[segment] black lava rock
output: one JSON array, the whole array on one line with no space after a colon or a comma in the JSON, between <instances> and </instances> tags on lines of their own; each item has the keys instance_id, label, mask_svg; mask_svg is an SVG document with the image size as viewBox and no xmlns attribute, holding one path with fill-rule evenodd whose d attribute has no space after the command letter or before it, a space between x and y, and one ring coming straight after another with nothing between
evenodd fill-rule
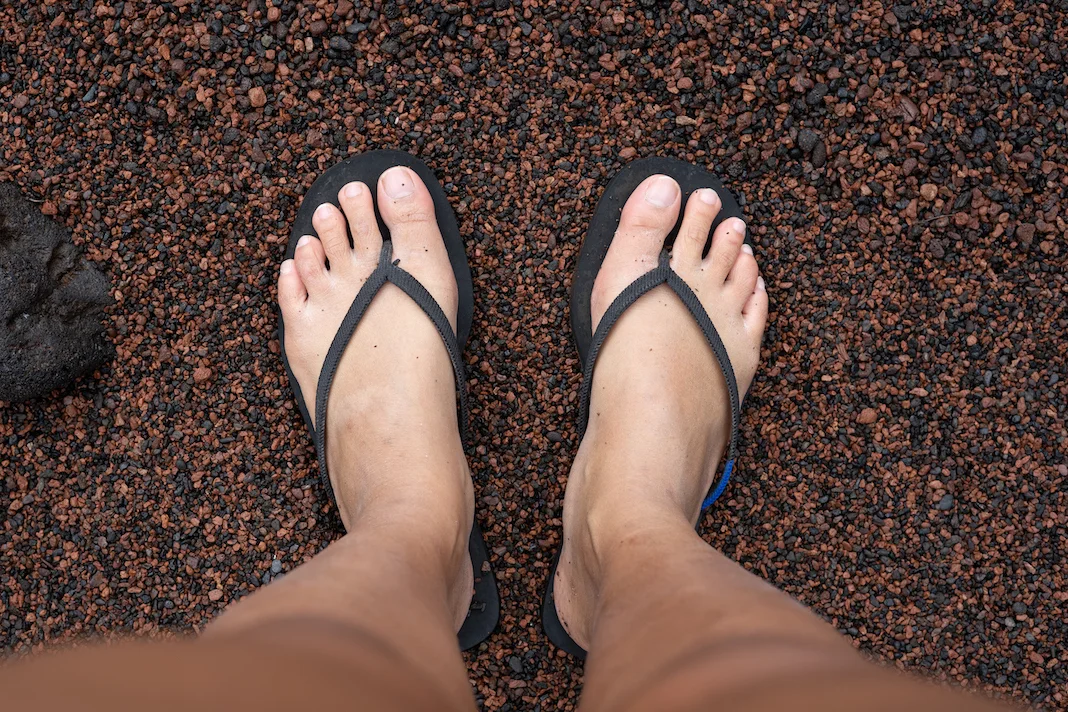
<instances>
[{"instance_id":1,"label":"black lava rock","mask_svg":"<svg viewBox=\"0 0 1068 712\"><path fill-rule=\"evenodd\" d=\"M806 154L813 151L820 139L817 133L809 129L804 129L799 132L798 139L798 145Z\"/></svg>"},{"instance_id":2,"label":"black lava rock","mask_svg":"<svg viewBox=\"0 0 1068 712\"><path fill-rule=\"evenodd\" d=\"M818 83L808 93L806 96L806 101L808 105L813 106L821 105L823 98L829 93L829 86L823 83Z\"/></svg>"},{"instance_id":3,"label":"black lava rock","mask_svg":"<svg viewBox=\"0 0 1068 712\"><path fill-rule=\"evenodd\" d=\"M827 155L827 151L825 143L823 141L819 141L815 146L811 154L810 160L815 167L821 167L826 163Z\"/></svg>"},{"instance_id":4,"label":"black lava rock","mask_svg":"<svg viewBox=\"0 0 1068 712\"><path fill-rule=\"evenodd\" d=\"M947 511L953 508L955 503L953 495L949 494L945 494L935 506L935 510Z\"/></svg>"},{"instance_id":5,"label":"black lava rock","mask_svg":"<svg viewBox=\"0 0 1068 712\"><path fill-rule=\"evenodd\" d=\"M13 184L2 184L0 188L0 401L17 402L45 395L98 368L114 356L114 348L105 338L101 309L112 302L105 276L84 260L65 228L41 213L37 206L24 199Z\"/></svg>"},{"instance_id":6,"label":"black lava rock","mask_svg":"<svg viewBox=\"0 0 1068 712\"><path fill-rule=\"evenodd\" d=\"M349 52L352 48L352 44L343 37L339 36L331 37L329 44L330 48L336 51Z\"/></svg>"}]
</instances>

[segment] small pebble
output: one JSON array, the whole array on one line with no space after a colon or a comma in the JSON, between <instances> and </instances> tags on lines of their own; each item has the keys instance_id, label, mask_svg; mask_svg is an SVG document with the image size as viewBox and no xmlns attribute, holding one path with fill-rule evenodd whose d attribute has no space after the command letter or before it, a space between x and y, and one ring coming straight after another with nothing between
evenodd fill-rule
<instances>
[{"instance_id":1,"label":"small pebble","mask_svg":"<svg viewBox=\"0 0 1068 712\"><path fill-rule=\"evenodd\" d=\"M266 92L260 87L253 87L249 90L248 95L249 101L252 106L256 108L261 108L266 105Z\"/></svg>"},{"instance_id":2,"label":"small pebble","mask_svg":"<svg viewBox=\"0 0 1068 712\"><path fill-rule=\"evenodd\" d=\"M798 146L806 153L810 153L816 146L820 139L818 134L811 130L807 129L803 129L798 136Z\"/></svg>"},{"instance_id":3,"label":"small pebble","mask_svg":"<svg viewBox=\"0 0 1068 712\"><path fill-rule=\"evenodd\" d=\"M949 494L945 494L935 506L935 509L942 511L946 511L951 509L954 507L955 501L953 495Z\"/></svg>"},{"instance_id":4,"label":"small pebble","mask_svg":"<svg viewBox=\"0 0 1068 712\"><path fill-rule=\"evenodd\" d=\"M338 51L342 51L346 52L352 50L352 44L342 36L335 36L330 39L329 45L331 49Z\"/></svg>"}]
</instances>

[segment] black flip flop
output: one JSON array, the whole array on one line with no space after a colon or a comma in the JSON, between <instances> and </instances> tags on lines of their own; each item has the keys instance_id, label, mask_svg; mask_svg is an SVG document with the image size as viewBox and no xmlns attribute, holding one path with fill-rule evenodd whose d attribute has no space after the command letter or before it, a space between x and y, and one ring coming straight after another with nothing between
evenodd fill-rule
<instances>
[{"instance_id":1,"label":"black flip flop","mask_svg":"<svg viewBox=\"0 0 1068 712\"><path fill-rule=\"evenodd\" d=\"M669 264L669 250L678 233L688 198L696 189L709 188L715 189L721 199L722 207L710 230L705 249L707 254L713 232L725 218L741 216L741 211L735 199L712 174L693 165L671 158L653 157L632 162L612 179L599 202L582 246L573 280L571 300L571 322L573 335L584 370L580 398L579 433L581 437L587 426L593 372L598 352L612 327L622 313L640 297L657 286L665 284L675 292L699 324L724 374L731 400L732 432L726 464L720 477L712 485L701 509L709 507L725 490L734 466L740 413L737 385L728 355L716 330L697 297ZM647 178L656 174L668 175L677 181L682 190L682 207L678 221L666 239L658 266L633 282L617 296L606 312L594 333L592 326L591 298L594 282L617 230L623 206L637 187ZM554 601L554 580L560 556L559 550L555 557L542 605L543 626L548 637L557 647L578 658L585 659L586 651L573 640L560 622ZM747 233L746 241L752 244Z\"/></svg>"},{"instance_id":2,"label":"black flip flop","mask_svg":"<svg viewBox=\"0 0 1068 712\"><path fill-rule=\"evenodd\" d=\"M325 490L334 499L326 464L326 405L333 378L344 351L368 305L386 282L392 283L404 291L430 318L441 335L452 362L457 385L461 437L466 438L468 413L462 353L471 329L473 310L473 286L464 246L455 216L437 179L423 162L404 152L381 149L344 160L329 169L315 181L304 197L293 225L285 259L293 258L298 240L305 235L317 235L311 220L317 206L328 202L339 207L338 195L342 187L352 181L363 181L375 196L379 176L393 166L406 166L420 176L432 196L439 228L443 236L457 283L459 296L456 335L443 311L426 289L393 258L389 232L376 206L378 226L384 241L378 265L354 300L328 351L317 388L315 429L309 416L301 390L285 356L283 323L280 314L278 332L284 366L304 422L313 433L318 456L320 476ZM469 537L469 550L474 572L474 594L468 614L458 634L461 650L472 648L490 635L497 623L500 605L495 581L489 565L488 552L476 519Z\"/></svg>"}]
</instances>

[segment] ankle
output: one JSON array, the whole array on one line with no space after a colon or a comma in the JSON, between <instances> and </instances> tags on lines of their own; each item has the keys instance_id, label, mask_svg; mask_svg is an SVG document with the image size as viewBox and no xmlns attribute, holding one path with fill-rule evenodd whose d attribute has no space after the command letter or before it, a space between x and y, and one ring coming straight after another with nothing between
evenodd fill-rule
<instances>
[{"instance_id":1,"label":"ankle","mask_svg":"<svg viewBox=\"0 0 1068 712\"><path fill-rule=\"evenodd\" d=\"M632 513L643 512L683 518L694 525L700 513L700 506L721 469L722 456L729 444L729 426L712 428L688 425L662 429L655 419L644 429L627 426L627 432L622 432L616 423L591 423L576 459L570 478L581 484L576 493L580 508L592 510L596 506L606 522L614 522L616 517L633 518Z\"/></svg>"},{"instance_id":2,"label":"ankle","mask_svg":"<svg viewBox=\"0 0 1068 712\"><path fill-rule=\"evenodd\" d=\"M619 470L609 469L594 455L580 449L571 472L564 510L564 525L573 559L581 561L589 576L597 578L609 559L639 536L664 528L691 527L685 507L676 494L666 490L639 487L642 477L631 477Z\"/></svg>"},{"instance_id":3,"label":"ankle","mask_svg":"<svg viewBox=\"0 0 1068 712\"><path fill-rule=\"evenodd\" d=\"M603 571L610 568L619 560L633 557L638 549L644 548L649 542L658 542L669 536L674 537L678 532L691 533L695 530L685 513L671 502L660 500L641 503L599 502L588 509L586 516L586 534L589 544L589 550L597 569Z\"/></svg>"},{"instance_id":4,"label":"ankle","mask_svg":"<svg viewBox=\"0 0 1068 712\"><path fill-rule=\"evenodd\" d=\"M357 538L373 538L385 542L388 549L395 550L395 556L411 561L412 568L439 575L451 587L469 559L468 543L473 513L473 503L450 502L448 506L431 506L424 502L398 496L394 497L376 497L364 502L352 523L346 523L349 534Z\"/></svg>"},{"instance_id":5,"label":"ankle","mask_svg":"<svg viewBox=\"0 0 1068 712\"><path fill-rule=\"evenodd\" d=\"M611 600L619 579L633 581L633 571L653 571L666 550L696 534L690 522L677 504L664 497L634 498L621 489L593 497L582 491L593 474L578 471L586 465L577 460L572 473L564 509L565 538L557 577L556 602L558 614L572 638L581 646L588 649L592 642L593 632L606 601Z\"/></svg>"}]
</instances>

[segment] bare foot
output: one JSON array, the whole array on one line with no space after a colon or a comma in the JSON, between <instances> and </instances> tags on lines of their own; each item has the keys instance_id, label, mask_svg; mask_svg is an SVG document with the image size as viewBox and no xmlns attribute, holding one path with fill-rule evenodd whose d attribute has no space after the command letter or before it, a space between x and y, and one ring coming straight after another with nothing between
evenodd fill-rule
<instances>
[{"instance_id":1,"label":"bare foot","mask_svg":"<svg viewBox=\"0 0 1068 712\"><path fill-rule=\"evenodd\" d=\"M564 506L564 544L553 587L559 620L578 644L588 649L598 603L601 560L606 547L660 518L686 518L695 525L702 501L712 483L730 435L731 416L726 383L700 328L674 292L662 285L632 304L613 327L598 357L592 385L589 423L568 481ZM740 219L726 219L716 230L708 256L701 258L709 229L722 204L714 190L704 189L690 196L681 230L671 254L671 266L699 297L725 345L734 370L740 397L746 393L756 370L768 306L767 293L751 249L743 244L745 225ZM666 237L677 220L681 202L680 186L668 176L651 176L637 188L624 207L617 232L593 287L592 306L594 328L615 297L635 279L656 266Z\"/></svg>"},{"instance_id":2,"label":"bare foot","mask_svg":"<svg viewBox=\"0 0 1068 712\"><path fill-rule=\"evenodd\" d=\"M333 382L327 410L327 461L331 482L345 528L361 517L401 517L417 546L441 546L441 559L447 570L458 629L466 615L472 592L472 570L467 544L473 516L473 490L460 439L456 413L455 380L445 346L429 318L406 294L388 282L372 301L346 349ZM382 246L369 187L356 181L343 187L338 198L344 213L328 203L317 208L312 222L321 239L305 235L293 258L281 264L278 289L286 331L285 352L312 415L317 382L330 343L359 290L376 266ZM407 167L395 167L383 173L376 188L378 208L391 233L394 259L425 286L456 328L457 287L428 190L417 175Z\"/></svg>"}]
</instances>

